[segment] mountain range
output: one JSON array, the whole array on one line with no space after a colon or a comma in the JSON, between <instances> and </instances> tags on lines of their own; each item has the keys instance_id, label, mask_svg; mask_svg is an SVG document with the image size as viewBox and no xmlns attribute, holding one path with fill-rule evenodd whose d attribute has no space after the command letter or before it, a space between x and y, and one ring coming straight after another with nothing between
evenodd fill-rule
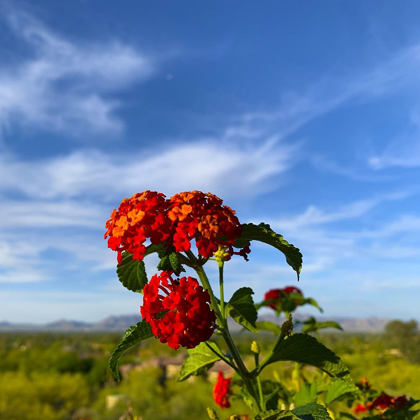
<instances>
[{"instance_id":1,"label":"mountain range","mask_svg":"<svg viewBox=\"0 0 420 420\"><path fill-rule=\"evenodd\" d=\"M91 323L80 321L75 321L62 319L54 322L45 324L15 323L11 323L6 321L0 322L0 332L26 331L53 332L85 332L106 331L123 332L129 327L141 321L140 315L134 314L130 315L111 316L97 322ZM337 322L341 325L345 332L369 332L373 333L382 332L385 326L391 319L385 318L372 317L366 318L334 317L318 317L317 320L322 321L329 320ZM258 320L272 321L270 322L281 323L282 321L269 314L265 315L261 314ZM232 321L232 332L238 331L242 328ZM296 314L294 319L301 320L307 318L306 314Z\"/></svg>"}]
</instances>

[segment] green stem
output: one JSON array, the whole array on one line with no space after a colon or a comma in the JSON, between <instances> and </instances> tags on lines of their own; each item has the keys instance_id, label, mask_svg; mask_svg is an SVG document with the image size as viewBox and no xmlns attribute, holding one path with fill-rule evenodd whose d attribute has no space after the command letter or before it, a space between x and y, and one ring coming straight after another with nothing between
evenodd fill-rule
<instances>
[{"instance_id":1,"label":"green stem","mask_svg":"<svg viewBox=\"0 0 420 420\"><path fill-rule=\"evenodd\" d=\"M256 379L259 393L260 402L263 410L266 411L263 394L261 380L259 374ZM254 357L256 369L258 369L259 363L259 354L254 354Z\"/></svg>"},{"instance_id":2,"label":"green stem","mask_svg":"<svg viewBox=\"0 0 420 420\"><path fill-rule=\"evenodd\" d=\"M224 283L223 273L224 263L225 262L221 261L219 263L218 261L219 271L219 276L220 294L220 298L221 312L224 318L225 318L225 311L224 292L224 286L223 281Z\"/></svg>"},{"instance_id":3,"label":"green stem","mask_svg":"<svg viewBox=\"0 0 420 420\"><path fill-rule=\"evenodd\" d=\"M232 363L222 354L213 349L208 343L207 340L205 343L208 348L216 355L227 364L231 367L237 372L238 370L236 366Z\"/></svg>"},{"instance_id":4,"label":"green stem","mask_svg":"<svg viewBox=\"0 0 420 420\"><path fill-rule=\"evenodd\" d=\"M260 365L252 372L250 373L256 373L254 374L259 375L264 368L269 364L271 358L276 352L278 348L286 336L286 334L282 332L274 346L270 352L264 359Z\"/></svg>"},{"instance_id":5,"label":"green stem","mask_svg":"<svg viewBox=\"0 0 420 420\"><path fill-rule=\"evenodd\" d=\"M211 307L215 312L217 320L219 324L219 329L221 331L227 346L237 366L237 371L244 383L253 401L257 413L261 412L262 410L261 406L252 381L251 375L244 364L241 356L229 332L227 321L224 315L221 311L212 289L208 278L201 264L191 251L185 251L190 260L194 269L199 277L204 289L208 291L210 296Z\"/></svg>"}]
</instances>

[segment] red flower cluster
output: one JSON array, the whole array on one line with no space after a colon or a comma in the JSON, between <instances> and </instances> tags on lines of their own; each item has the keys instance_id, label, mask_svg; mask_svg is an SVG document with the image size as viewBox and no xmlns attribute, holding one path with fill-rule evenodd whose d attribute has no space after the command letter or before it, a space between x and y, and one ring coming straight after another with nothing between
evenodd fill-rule
<instances>
[{"instance_id":1,"label":"red flower cluster","mask_svg":"<svg viewBox=\"0 0 420 420\"><path fill-rule=\"evenodd\" d=\"M403 410L407 405L408 401L405 395L397 397L392 397L387 394L383 392L375 399L371 403L367 403L365 407L361 404L357 405L354 410L355 414L359 414L368 410L372 411L376 409L382 411L389 409Z\"/></svg>"},{"instance_id":2,"label":"red flower cluster","mask_svg":"<svg viewBox=\"0 0 420 420\"><path fill-rule=\"evenodd\" d=\"M265 293L264 299L267 301L273 301L269 306L273 309L277 310L277 304L280 303L283 298L288 295L293 293L294 294L298 294L302 296L303 296L303 294L301 290L293 286L289 286L282 289L272 289ZM300 301L296 301L297 304Z\"/></svg>"},{"instance_id":3,"label":"red flower cluster","mask_svg":"<svg viewBox=\"0 0 420 420\"><path fill-rule=\"evenodd\" d=\"M172 233L170 220L167 218L168 206L168 202L163 194L151 191L135 194L133 197L124 199L121 203L117 211L115 208L105 226L107 230L104 236L105 240L109 235L108 243L108 247L118 252L118 263L122 263L121 251L126 251L133 254L133 258L137 260L142 260L146 250L144 243L148 237L153 245L165 241L169 239Z\"/></svg>"},{"instance_id":4,"label":"red flower cluster","mask_svg":"<svg viewBox=\"0 0 420 420\"><path fill-rule=\"evenodd\" d=\"M235 241L241 234L242 228L234 212L230 207L222 205L223 201L215 195L209 193L207 194L197 191L176 194L170 199L171 205L168 215L174 225L175 232L173 239L175 248L178 252L190 250L191 245L190 241L195 238L199 254L206 258L211 257L218 249L218 245L225 245L232 246Z\"/></svg>"},{"instance_id":5,"label":"red flower cluster","mask_svg":"<svg viewBox=\"0 0 420 420\"><path fill-rule=\"evenodd\" d=\"M230 404L228 398L231 394L231 385L232 379L230 378L225 379L222 371L219 371L217 381L214 387L213 392L213 398L216 403L222 408L229 408Z\"/></svg>"},{"instance_id":6,"label":"red flower cluster","mask_svg":"<svg viewBox=\"0 0 420 420\"><path fill-rule=\"evenodd\" d=\"M172 349L177 349L181 346L188 348L192 348L209 339L217 326L215 314L209 305L210 295L199 284L196 279L189 277L183 277L178 280L172 279L170 272L163 271L160 275L154 275L144 289L143 305L141 307L141 315L151 326L153 334L163 343L167 343ZM159 294L160 290L164 295Z\"/></svg>"},{"instance_id":7,"label":"red flower cluster","mask_svg":"<svg viewBox=\"0 0 420 420\"><path fill-rule=\"evenodd\" d=\"M229 207L222 205L223 201L213 194L196 191L179 193L168 200L163 194L151 191L146 191L123 200L118 210L114 210L105 226L107 230L103 237L108 238L108 247L118 252L118 262L121 263L121 254L124 250L133 254L133 259L142 260L146 251L145 242L148 238L152 244L164 243L165 247L172 244L177 252L190 250L192 240L195 239L199 254L206 258L211 257L218 249L219 244L229 247L229 256L234 253L232 247L235 241L241 234L242 228L233 210ZM238 253L246 258L246 254L250 252L248 246Z\"/></svg>"}]
</instances>

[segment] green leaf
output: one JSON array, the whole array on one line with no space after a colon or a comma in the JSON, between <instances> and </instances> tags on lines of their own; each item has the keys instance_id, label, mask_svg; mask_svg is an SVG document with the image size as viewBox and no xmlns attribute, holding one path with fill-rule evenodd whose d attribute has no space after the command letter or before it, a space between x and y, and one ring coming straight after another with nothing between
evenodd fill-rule
<instances>
[{"instance_id":1,"label":"green leaf","mask_svg":"<svg viewBox=\"0 0 420 420\"><path fill-rule=\"evenodd\" d=\"M194 348L187 351L189 355L182 366L178 380L180 382L185 380L192 375L196 376L201 374L205 372L212 367L214 363L220 359L208 346L221 355L221 352L216 344L212 342L203 342Z\"/></svg>"},{"instance_id":2,"label":"green leaf","mask_svg":"<svg viewBox=\"0 0 420 420\"><path fill-rule=\"evenodd\" d=\"M270 364L279 361L292 361L315 366L322 370L331 376L343 378L349 375L349 371L339 357L313 337L307 334L295 334L290 337L282 341L275 353L270 358L266 364Z\"/></svg>"},{"instance_id":3,"label":"green leaf","mask_svg":"<svg viewBox=\"0 0 420 420\"><path fill-rule=\"evenodd\" d=\"M319 305L315 299L311 298L305 298L302 304L300 305L309 304L315 307L316 307L322 314L323 310Z\"/></svg>"},{"instance_id":4,"label":"green leaf","mask_svg":"<svg viewBox=\"0 0 420 420\"><path fill-rule=\"evenodd\" d=\"M273 410L277 409L279 400L282 400L286 405L290 405L292 396L288 389L278 382L270 380L263 380L261 382L264 399L265 405L267 410Z\"/></svg>"},{"instance_id":5,"label":"green leaf","mask_svg":"<svg viewBox=\"0 0 420 420\"><path fill-rule=\"evenodd\" d=\"M122 256L122 263L117 265L117 274L120 281L128 290L135 292L141 293L145 285L148 281L144 263L143 261L138 261L133 259L132 254L124 252Z\"/></svg>"},{"instance_id":6,"label":"green leaf","mask_svg":"<svg viewBox=\"0 0 420 420\"><path fill-rule=\"evenodd\" d=\"M344 396L360 394L360 390L352 381L348 380L335 379L329 384L328 388L325 403L328 407L331 402L332 402L343 397Z\"/></svg>"},{"instance_id":7,"label":"green leaf","mask_svg":"<svg viewBox=\"0 0 420 420\"><path fill-rule=\"evenodd\" d=\"M256 311L252 297L254 293L252 289L248 287L244 287L237 290L233 295L229 301L226 308L229 314L236 322L252 332L259 332L255 323L256 323L258 316L257 309Z\"/></svg>"},{"instance_id":8,"label":"green leaf","mask_svg":"<svg viewBox=\"0 0 420 420\"><path fill-rule=\"evenodd\" d=\"M270 332L278 336L281 334L281 328L278 324L268 321L258 321L260 322L256 322L256 327L261 330Z\"/></svg>"},{"instance_id":9,"label":"green leaf","mask_svg":"<svg viewBox=\"0 0 420 420\"><path fill-rule=\"evenodd\" d=\"M149 338L154 337L150 326L144 319L142 321L131 327L127 329L120 343L114 350L111 355L108 363L111 370L116 380L120 381L120 377L118 369L118 362L121 356L129 349L135 345Z\"/></svg>"},{"instance_id":10,"label":"green leaf","mask_svg":"<svg viewBox=\"0 0 420 420\"><path fill-rule=\"evenodd\" d=\"M314 403L310 403L303 406L295 408L292 411L299 419L304 420L332 420L327 410L324 406Z\"/></svg>"},{"instance_id":11,"label":"green leaf","mask_svg":"<svg viewBox=\"0 0 420 420\"><path fill-rule=\"evenodd\" d=\"M280 420L278 419L285 420L299 420L299 417L298 417L291 412L289 411L270 410L262 413L260 413L255 416L255 420Z\"/></svg>"},{"instance_id":12,"label":"green leaf","mask_svg":"<svg viewBox=\"0 0 420 420\"><path fill-rule=\"evenodd\" d=\"M172 252L174 253L169 254L169 258L171 267L173 272L174 272L178 277L181 272L185 272L185 270L181 264L179 256L180 255L176 252Z\"/></svg>"},{"instance_id":13,"label":"green leaf","mask_svg":"<svg viewBox=\"0 0 420 420\"><path fill-rule=\"evenodd\" d=\"M329 328L333 328L337 329L342 330L342 327L337 322L333 321L331 321L317 322L315 318L311 317L303 322L301 322L297 321L298 324L303 324L304 326L303 325L301 332L306 333L315 332L321 329Z\"/></svg>"},{"instance_id":14,"label":"green leaf","mask_svg":"<svg viewBox=\"0 0 420 420\"><path fill-rule=\"evenodd\" d=\"M160 271L172 271L172 266L168 255L165 255L159 262L157 266L157 269Z\"/></svg>"},{"instance_id":15,"label":"green leaf","mask_svg":"<svg viewBox=\"0 0 420 420\"><path fill-rule=\"evenodd\" d=\"M158 244L151 244L146 247L146 253L144 254L144 258L145 257L151 254L156 253L158 254L159 258L163 258L164 256L168 254L168 248L166 248L160 243Z\"/></svg>"},{"instance_id":16,"label":"green leaf","mask_svg":"<svg viewBox=\"0 0 420 420\"><path fill-rule=\"evenodd\" d=\"M302 406L309 403L316 402L317 398L317 383L315 382L313 383L303 383L303 385L301 389L295 396L295 404L297 407Z\"/></svg>"},{"instance_id":17,"label":"green leaf","mask_svg":"<svg viewBox=\"0 0 420 420\"><path fill-rule=\"evenodd\" d=\"M250 223L242 225L242 234L240 238L236 240L235 247L241 248L248 245L250 241L255 240L271 245L280 251L285 255L287 263L297 272L298 281L302 266L302 255L299 249L286 241L283 236L274 232L268 224L262 223L258 225Z\"/></svg>"}]
</instances>

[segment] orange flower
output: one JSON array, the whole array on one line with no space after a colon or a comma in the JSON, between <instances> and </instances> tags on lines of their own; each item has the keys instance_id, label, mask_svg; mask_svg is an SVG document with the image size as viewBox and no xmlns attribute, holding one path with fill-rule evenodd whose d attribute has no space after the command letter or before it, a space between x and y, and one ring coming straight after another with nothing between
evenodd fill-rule
<instances>
[{"instance_id":1,"label":"orange flower","mask_svg":"<svg viewBox=\"0 0 420 420\"><path fill-rule=\"evenodd\" d=\"M172 235L172 231L171 222L167 215L169 203L163 194L151 191L144 191L146 192L135 194L134 197L123 199L118 209L113 211L110 218L106 223L107 230L104 236L105 240L108 236L108 247L118 252L118 263L122 263L122 252L126 251L133 254L133 258L137 260L142 260L146 251L145 242L148 238L152 244L158 244L167 241Z\"/></svg>"}]
</instances>

